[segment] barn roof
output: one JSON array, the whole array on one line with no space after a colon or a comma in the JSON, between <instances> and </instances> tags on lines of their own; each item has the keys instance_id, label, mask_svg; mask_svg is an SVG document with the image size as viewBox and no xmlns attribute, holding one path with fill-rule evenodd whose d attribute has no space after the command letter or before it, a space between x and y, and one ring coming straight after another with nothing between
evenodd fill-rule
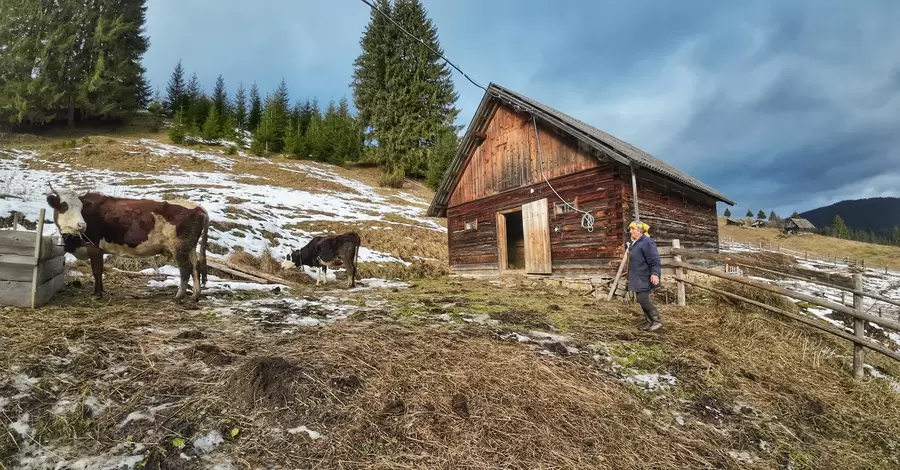
<instances>
[{"instance_id":1,"label":"barn roof","mask_svg":"<svg viewBox=\"0 0 900 470\"><path fill-rule=\"evenodd\" d=\"M799 229L809 229L814 230L815 226L806 219L804 218L789 218L789 220L793 222Z\"/></svg>"},{"instance_id":2,"label":"barn roof","mask_svg":"<svg viewBox=\"0 0 900 470\"><path fill-rule=\"evenodd\" d=\"M601 130L562 112L498 85L491 82L471 121L454 157L451 161L426 214L428 216L444 216L453 189L458 181L467 156L476 144L475 132L483 132L487 125L492 102L498 100L518 110L530 111L535 117L556 127L622 164L647 168L724 202L734 206L734 202L730 200L721 193L644 151Z\"/></svg>"}]
</instances>

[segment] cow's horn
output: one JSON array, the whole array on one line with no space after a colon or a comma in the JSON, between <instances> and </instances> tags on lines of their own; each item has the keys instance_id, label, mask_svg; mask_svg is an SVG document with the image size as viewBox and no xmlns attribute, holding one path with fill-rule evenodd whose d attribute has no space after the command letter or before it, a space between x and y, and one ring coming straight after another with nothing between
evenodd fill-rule
<instances>
[{"instance_id":1,"label":"cow's horn","mask_svg":"<svg viewBox=\"0 0 900 470\"><path fill-rule=\"evenodd\" d=\"M48 182L49 191L45 194L49 195L54 194L58 196L59 195L57 191L53 188L52 189L52 184Z\"/></svg>"}]
</instances>

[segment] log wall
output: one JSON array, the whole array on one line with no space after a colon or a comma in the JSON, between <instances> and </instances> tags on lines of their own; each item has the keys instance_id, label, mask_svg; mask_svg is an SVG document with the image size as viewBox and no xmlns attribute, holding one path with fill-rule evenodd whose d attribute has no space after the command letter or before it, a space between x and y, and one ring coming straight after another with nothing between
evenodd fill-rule
<instances>
[{"instance_id":1,"label":"log wall","mask_svg":"<svg viewBox=\"0 0 900 470\"><path fill-rule=\"evenodd\" d=\"M552 266L555 274L580 273L614 274L624 250L624 216L621 198L622 185L611 165L604 165L550 180L553 187L560 196L581 210L589 211L594 217L593 231L589 232L581 226L583 213L574 211L559 212L565 205L544 182L516 189L448 208L449 267L456 272L468 271L497 273L500 268L497 232L497 213L546 197L548 204ZM474 222L476 227L466 230L466 222Z\"/></svg>"},{"instance_id":2,"label":"log wall","mask_svg":"<svg viewBox=\"0 0 900 470\"><path fill-rule=\"evenodd\" d=\"M524 114L518 114L506 106L497 106L485 132L485 140L475 149L462 170L462 174L449 202L449 206L454 206L517 188L528 187L544 181L544 177L552 179L598 166L598 161L586 148L580 147L576 139L539 127L541 155L539 152L533 122ZM543 178L540 172L543 165Z\"/></svg>"},{"instance_id":3,"label":"log wall","mask_svg":"<svg viewBox=\"0 0 900 470\"><path fill-rule=\"evenodd\" d=\"M650 235L659 246L669 246L672 239L680 239L682 248L692 250L718 252L719 240L719 233L715 199L671 180L665 179L654 174L648 174L646 170L637 170L638 208L641 220L650 225ZM629 169L622 169L619 173L623 185L622 190L625 220L630 223L634 216L631 176Z\"/></svg>"}]
</instances>

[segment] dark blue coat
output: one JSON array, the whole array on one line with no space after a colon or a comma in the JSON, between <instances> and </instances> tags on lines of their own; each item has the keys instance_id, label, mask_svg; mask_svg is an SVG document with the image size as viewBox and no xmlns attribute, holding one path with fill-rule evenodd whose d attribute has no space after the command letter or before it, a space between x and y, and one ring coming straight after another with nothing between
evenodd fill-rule
<instances>
[{"instance_id":1,"label":"dark blue coat","mask_svg":"<svg viewBox=\"0 0 900 470\"><path fill-rule=\"evenodd\" d=\"M648 236L646 234L632 243L629 249L630 253L630 257L628 267L628 278L627 285L629 291L638 292L645 292L657 288L661 285L661 266L660 257L654 240ZM660 283L655 286L650 282L650 278L651 274L656 274L660 279Z\"/></svg>"}]
</instances>

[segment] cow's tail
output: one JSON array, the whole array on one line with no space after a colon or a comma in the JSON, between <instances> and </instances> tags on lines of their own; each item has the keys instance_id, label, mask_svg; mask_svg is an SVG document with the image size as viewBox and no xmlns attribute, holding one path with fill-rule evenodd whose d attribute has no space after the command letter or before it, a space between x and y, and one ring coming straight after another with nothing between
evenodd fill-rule
<instances>
[{"instance_id":1,"label":"cow's tail","mask_svg":"<svg viewBox=\"0 0 900 470\"><path fill-rule=\"evenodd\" d=\"M355 280L359 280L358 273L358 254L361 243L361 239L358 238L355 246L354 259L354 278Z\"/></svg>"},{"instance_id":2,"label":"cow's tail","mask_svg":"<svg viewBox=\"0 0 900 470\"><path fill-rule=\"evenodd\" d=\"M208 243L208 231L210 223L210 219L208 214L204 212L205 218L203 228L199 245L198 268L200 275L202 285L205 286L207 282L207 263L206 254Z\"/></svg>"}]
</instances>

